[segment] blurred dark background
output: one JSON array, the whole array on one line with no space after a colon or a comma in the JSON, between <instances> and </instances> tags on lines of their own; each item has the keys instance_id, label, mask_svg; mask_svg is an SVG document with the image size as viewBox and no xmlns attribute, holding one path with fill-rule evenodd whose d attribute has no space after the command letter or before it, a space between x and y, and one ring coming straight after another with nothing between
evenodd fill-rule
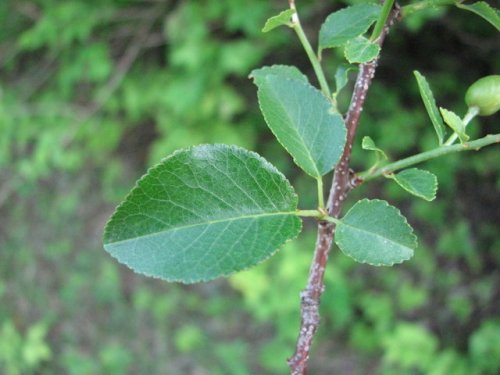
<instances>
[{"instance_id":1,"label":"blurred dark background","mask_svg":"<svg viewBox=\"0 0 500 375\"><path fill-rule=\"evenodd\" d=\"M247 77L251 69L276 63L296 65L314 80L311 68L293 32L285 27L263 35L260 30L267 18L288 7L287 1L87 0L4 0L0 2L0 374L32 374L180 374L203 375L287 374L286 358L292 354L299 324L299 291L304 287L314 244L314 223L306 222L306 231L271 259L249 271L204 284L186 286L147 279L118 264L102 250L102 228L115 207L146 169L176 149L199 143L233 143L259 152L288 176L300 195L300 206L310 209L315 203L315 181L300 173L266 127L256 104L256 91ZM389 269L357 264L334 248L326 275L327 288L322 300L322 322L311 359L311 374L458 375L500 373L500 238L498 234L500 169L498 147L492 146L475 153L455 154L422 165L439 177L438 199L430 203L408 195L391 181L376 180L354 191L348 206L363 196L382 198L401 208L419 235L419 247L413 260ZM427 76L439 104L462 115L467 111L462 97L468 85L484 75L499 73L498 32L482 19L453 7L418 12L391 29L361 122L352 165L357 170L367 169L374 161L372 154L359 148L362 136L369 135L393 160L437 146L433 130L420 99L412 71L417 69ZM313 44L324 17L340 7L361 1L299 1L302 23ZM498 131L498 116L474 120L469 131L473 138ZM325 53L324 68L331 79L342 55L332 51ZM339 99L344 111L350 98L347 91Z\"/></svg>"}]
</instances>

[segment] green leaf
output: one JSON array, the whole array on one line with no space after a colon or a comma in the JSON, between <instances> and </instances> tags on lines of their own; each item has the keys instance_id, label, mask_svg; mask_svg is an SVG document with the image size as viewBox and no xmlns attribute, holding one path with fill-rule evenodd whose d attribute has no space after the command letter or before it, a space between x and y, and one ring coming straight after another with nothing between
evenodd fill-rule
<instances>
[{"instance_id":1,"label":"green leaf","mask_svg":"<svg viewBox=\"0 0 500 375\"><path fill-rule=\"evenodd\" d=\"M361 36L350 40L346 43L345 47L344 54L349 63L365 63L372 60L377 57L380 51L380 46L376 43L371 42L366 38Z\"/></svg>"},{"instance_id":2,"label":"green leaf","mask_svg":"<svg viewBox=\"0 0 500 375\"><path fill-rule=\"evenodd\" d=\"M343 119L340 114L332 112L331 102L319 91L309 84L298 80L285 79L275 75L268 75L255 80L258 87L258 97L261 110L268 125L278 140L293 157L295 163L311 176L318 178L332 170L342 154L346 138L346 131Z\"/></svg>"},{"instance_id":3,"label":"green leaf","mask_svg":"<svg viewBox=\"0 0 500 375\"><path fill-rule=\"evenodd\" d=\"M435 199L438 185L437 178L433 173L423 170L415 168L411 168L402 171L396 174L391 176L397 184L410 193L426 200L431 201Z\"/></svg>"},{"instance_id":4,"label":"green leaf","mask_svg":"<svg viewBox=\"0 0 500 375\"><path fill-rule=\"evenodd\" d=\"M335 82L336 88L335 95L338 95L341 90L347 85L348 81L348 76L349 72L357 70L356 69L356 67L345 64L340 64L337 68L335 74Z\"/></svg>"},{"instance_id":5,"label":"green leaf","mask_svg":"<svg viewBox=\"0 0 500 375\"><path fill-rule=\"evenodd\" d=\"M262 30L262 32L268 32L280 26L285 25L290 26L291 24L290 18L296 11L293 9L288 9L281 12L277 15L269 18L266 22Z\"/></svg>"},{"instance_id":6,"label":"green leaf","mask_svg":"<svg viewBox=\"0 0 500 375\"><path fill-rule=\"evenodd\" d=\"M500 32L500 11L492 7L487 3L483 1L480 1L469 5L460 3L454 4L459 8L472 12L478 15L484 19L492 25Z\"/></svg>"},{"instance_id":7,"label":"green leaf","mask_svg":"<svg viewBox=\"0 0 500 375\"><path fill-rule=\"evenodd\" d=\"M377 19L381 10L381 6L374 4L359 4L344 8L329 15L321 27L319 35L319 50L341 46L351 39L355 38L365 33L369 28Z\"/></svg>"},{"instance_id":8,"label":"green leaf","mask_svg":"<svg viewBox=\"0 0 500 375\"><path fill-rule=\"evenodd\" d=\"M383 265L390 266L396 263L400 263L411 258L417 245L416 238L411 228L398 209L384 201L363 199L357 202L340 221L337 225L335 238L335 242L344 253L358 262L379 266Z\"/></svg>"},{"instance_id":9,"label":"green leaf","mask_svg":"<svg viewBox=\"0 0 500 375\"><path fill-rule=\"evenodd\" d=\"M377 160L380 161L383 159L387 159L387 157L384 151L377 147L372 139L368 136L364 136L362 140L362 146L361 144L362 149L373 151L375 151L377 155Z\"/></svg>"},{"instance_id":10,"label":"green leaf","mask_svg":"<svg viewBox=\"0 0 500 375\"><path fill-rule=\"evenodd\" d=\"M417 71L413 71L416 78L422 100L430 118L433 125L438 138L439 144L442 145L444 140L445 132L445 127L436 104L433 94L427 81L425 77Z\"/></svg>"},{"instance_id":11,"label":"green leaf","mask_svg":"<svg viewBox=\"0 0 500 375\"><path fill-rule=\"evenodd\" d=\"M284 78L292 79L296 79L306 83L308 83L308 79L299 69L294 66L280 65L273 65L271 66L267 66L254 70L250 73L249 78L253 78L258 86L259 85L265 83L264 78L270 75L278 76Z\"/></svg>"},{"instance_id":12,"label":"green leaf","mask_svg":"<svg viewBox=\"0 0 500 375\"><path fill-rule=\"evenodd\" d=\"M465 125L458 115L453 112L446 109L440 107L440 111L446 124L457 134L459 138L462 143L466 142L470 138L465 132Z\"/></svg>"},{"instance_id":13,"label":"green leaf","mask_svg":"<svg viewBox=\"0 0 500 375\"><path fill-rule=\"evenodd\" d=\"M241 270L254 265L269 257L288 240L297 236L301 229L301 221L296 215L297 197L287 179L269 163L257 154L235 146L219 145L202 145L176 152L148 171L117 209L106 226L104 237L104 247L111 255L137 272L171 281L190 283L209 280Z\"/></svg>"}]
</instances>

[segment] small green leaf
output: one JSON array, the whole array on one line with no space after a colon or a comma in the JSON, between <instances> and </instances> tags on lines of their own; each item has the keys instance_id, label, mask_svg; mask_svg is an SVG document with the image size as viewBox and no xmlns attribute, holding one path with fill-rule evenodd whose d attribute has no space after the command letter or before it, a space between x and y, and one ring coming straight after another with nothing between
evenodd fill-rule
<instances>
[{"instance_id":1,"label":"small green leaf","mask_svg":"<svg viewBox=\"0 0 500 375\"><path fill-rule=\"evenodd\" d=\"M388 159L384 151L377 147L372 139L368 136L364 136L362 140L362 146L361 144L362 149L373 151L375 151L377 155L377 160L380 161L384 159Z\"/></svg>"},{"instance_id":2,"label":"small green leaf","mask_svg":"<svg viewBox=\"0 0 500 375\"><path fill-rule=\"evenodd\" d=\"M344 253L358 262L379 266L383 265L390 266L396 263L400 263L411 258L417 245L416 237L409 225L398 209L381 200L371 200L363 199L355 204L340 221L337 225L335 238L335 242Z\"/></svg>"},{"instance_id":3,"label":"small green leaf","mask_svg":"<svg viewBox=\"0 0 500 375\"><path fill-rule=\"evenodd\" d=\"M374 4L359 4L344 8L329 15L321 27L319 35L319 50L341 46L351 39L355 38L365 33L369 28L377 19L381 10L381 6Z\"/></svg>"},{"instance_id":4,"label":"small green leaf","mask_svg":"<svg viewBox=\"0 0 500 375\"><path fill-rule=\"evenodd\" d=\"M349 63L365 63L372 60L377 57L380 51L380 46L376 43L371 42L366 38L361 36L350 40L346 43L345 47L344 54Z\"/></svg>"},{"instance_id":5,"label":"small green leaf","mask_svg":"<svg viewBox=\"0 0 500 375\"><path fill-rule=\"evenodd\" d=\"M416 78L422 100L430 118L435 130L440 145L442 145L444 140L445 132L445 127L438 109L432 92L428 83L426 79L422 74L417 71L413 71Z\"/></svg>"},{"instance_id":6,"label":"small green leaf","mask_svg":"<svg viewBox=\"0 0 500 375\"><path fill-rule=\"evenodd\" d=\"M323 94L308 83L295 79L287 79L271 74L263 77L257 76L255 82L258 87L258 97L261 110L268 125L278 140L293 157L296 164L311 176L318 178L331 171L340 158L345 144L346 132L342 116L338 113L332 112L332 104Z\"/></svg>"},{"instance_id":7,"label":"small green leaf","mask_svg":"<svg viewBox=\"0 0 500 375\"><path fill-rule=\"evenodd\" d=\"M396 174L391 176L395 181L400 186L405 190L414 195L429 201L435 200L438 185L437 178L433 173L423 170L415 168L411 168L402 171Z\"/></svg>"},{"instance_id":8,"label":"small green leaf","mask_svg":"<svg viewBox=\"0 0 500 375\"><path fill-rule=\"evenodd\" d=\"M291 26L291 22L290 19L292 15L296 12L294 9L288 9L281 12L277 15L269 18L266 22L262 30L262 32L268 32L280 26L284 25Z\"/></svg>"},{"instance_id":9,"label":"small green leaf","mask_svg":"<svg viewBox=\"0 0 500 375\"><path fill-rule=\"evenodd\" d=\"M357 70L355 66L353 66L345 64L340 64L337 68L335 74L335 82L336 88L335 95L338 95L341 90L347 85L348 81L348 76L349 72Z\"/></svg>"},{"instance_id":10,"label":"small green leaf","mask_svg":"<svg viewBox=\"0 0 500 375\"><path fill-rule=\"evenodd\" d=\"M484 19L492 25L500 32L500 11L492 7L487 3L483 1L480 1L469 5L458 2L455 5L459 8L472 12L478 15Z\"/></svg>"},{"instance_id":11,"label":"small green leaf","mask_svg":"<svg viewBox=\"0 0 500 375\"><path fill-rule=\"evenodd\" d=\"M106 226L104 237L104 247L111 255L137 272L171 281L190 283L209 280L250 267L269 257L288 240L297 236L301 229L301 220L296 216L297 197L287 179L269 163L257 154L234 146L220 145L202 145L176 152L148 171L117 209Z\"/></svg>"},{"instance_id":12,"label":"small green leaf","mask_svg":"<svg viewBox=\"0 0 500 375\"><path fill-rule=\"evenodd\" d=\"M248 77L254 79L257 85L265 83L264 79L266 76L273 75L278 76L284 78L292 79L296 79L306 83L308 83L308 79L299 69L294 66L280 65L272 65L253 70Z\"/></svg>"},{"instance_id":13,"label":"small green leaf","mask_svg":"<svg viewBox=\"0 0 500 375\"><path fill-rule=\"evenodd\" d=\"M457 134L461 142L462 143L466 142L470 137L465 133L465 125L459 116L453 112L446 109L440 107L440 111L446 124Z\"/></svg>"}]
</instances>

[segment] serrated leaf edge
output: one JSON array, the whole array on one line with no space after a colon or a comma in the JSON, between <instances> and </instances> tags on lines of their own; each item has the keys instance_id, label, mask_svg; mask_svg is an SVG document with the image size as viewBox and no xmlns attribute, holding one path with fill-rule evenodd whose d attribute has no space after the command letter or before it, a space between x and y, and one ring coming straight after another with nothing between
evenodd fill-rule
<instances>
[{"instance_id":1,"label":"serrated leaf edge","mask_svg":"<svg viewBox=\"0 0 500 375\"><path fill-rule=\"evenodd\" d=\"M330 172L337 164L340 160L342 156L342 149L338 159L335 161L332 166L328 168L328 171L323 174L320 174L317 164L312 157L312 155L308 147L304 144L303 144L308 153L309 159L313 164L318 175L313 175L306 171L304 167L299 163L295 157L290 151L288 147L284 145L282 141L274 131L269 124L268 119L262 108L261 98L259 94L261 90L260 86L257 91L258 93L258 100L259 108L264 118L266 123L273 134L280 144L287 152L292 158L295 164L300 167L303 171L309 175L314 178L320 178L324 175ZM282 77L283 80L296 81L302 84L306 87L310 88L316 91L322 95L322 97L328 99L318 90L310 84L296 79L291 79ZM336 112L328 112L334 115L338 115L342 122L345 131L342 143L345 145L347 138L347 132L344 120L340 114Z\"/></svg>"},{"instance_id":2,"label":"serrated leaf edge","mask_svg":"<svg viewBox=\"0 0 500 375\"><path fill-rule=\"evenodd\" d=\"M364 61L354 61L349 59L347 55L347 50L349 45L355 40L359 38L362 38L367 40L369 39L362 37L364 36L358 36L347 41L344 46L344 52L343 50L344 58L351 64L363 64L374 60L379 56L381 49L381 48L378 44L374 43L369 43L369 45L373 45L377 47L377 54L372 58L368 60Z\"/></svg>"},{"instance_id":3,"label":"serrated leaf edge","mask_svg":"<svg viewBox=\"0 0 500 375\"><path fill-rule=\"evenodd\" d=\"M175 282L183 284L190 284L206 282L215 280L222 277L228 277L236 273L244 271L256 266L265 261L276 254L280 250L289 242L297 238L302 231L303 227L303 222L300 217L296 216L298 220L299 226L297 232L295 236L289 238L268 255L268 256L261 259L256 263L247 266L240 269L235 270L228 273L223 273L213 278L185 279L180 280L180 279L171 278L158 276L147 272L137 270L133 267L128 262L121 260L106 250L109 255L119 263L125 265L136 274L140 274L150 278L157 279L169 282Z\"/></svg>"},{"instance_id":4,"label":"serrated leaf edge","mask_svg":"<svg viewBox=\"0 0 500 375\"><path fill-rule=\"evenodd\" d=\"M471 138L466 133L466 127L461 118L454 112L443 107L439 107L440 112L446 125L455 133L456 133L461 143L467 142ZM461 129L456 129L452 123L452 121L447 121L451 119L457 120L460 125ZM448 115L448 120L447 118Z\"/></svg>"},{"instance_id":5,"label":"serrated leaf edge","mask_svg":"<svg viewBox=\"0 0 500 375\"><path fill-rule=\"evenodd\" d=\"M105 224L103 235L103 246L107 253L119 263L125 265L135 273L156 279L160 279L169 282L176 282L184 284L190 284L210 281L220 277L227 277L235 273L240 272L258 265L268 259L275 254L281 249L290 241L294 240L301 232L303 228L303 220L296 214L299 225L296 235L287 239L283 244L279 246L265 258L263 258L258 262L238 270L233 271L229 273L220 275L215 278L187 279L181 280L172 278L162 277L145 272L137 270L127 262L119 259L117 257L106 250L104 240L109 230L109 226L114 220L115 214L125 203L135 190L139 188L140 183L154 170L158 168L168 160L180 153L187 152L197 148L208 146L220 146L235 150L241 150L253 156L257 159L262 161L265 166L282 177L287 183L287 188L294 198L296 205L298 205L298 196L286 176L262 156L255 152L235 145L219 144L201 144L176 150L171 154L163 158L157 163L149 168L135 183L133 187L115 209L109 220Z\"/></svg>"},{"instance_id":6,"label":"serrated leaf edge","mask_svg":"<svg viewBox=\"0 0 500 375\"><path fill-rule=\"evenodd\" d=\"M254 72L258 70L277 68L293 68L297 70L303 77L304 79L304 83L306 82L310 85L309 80L307 76L303 73L297 67L293 65L278 64L274 64L270 66L263 66L259 68L255 69L252 70L248 76L248 78L253 80L256 85L256 77L254 76ZM302 81L300 79L296 79L288 77L283 77L283 79L286 79ZM279 76L281 75L271 72L270 72L266 75L270 75Z\"/></svg>"},{"instance_id":7,"label":"serrated leaf edge","mask_svg":"<svg viewBox=\"0 0 500 375\"><path fill-rule=\"evenodd\" d=\"M411 169L406 169L408 170L412 169L417 170L421 172L423 172L432 176L434 181L434 185L433 189L432 198L430 199L421 194L416 194L416 193L405 188L404 186L400 185L396 178L398 174L402 172L402 171L397 174L392 175L390 178L394 179L394 180L401 188L405 190L409 193L413 195L421 198L427 201L432 201L436 198L438 187L438 180L436 175L429 171L417 168L409 168Z\"/></svg>"},{"instance_id":8,"label":"serrated leaf edge","mask_svg":"<svg viewBox=\"0 0 500 375\"><path fill-rule=\"evenodd\" d=\"M406 245L402 245L396 242L395 243L411 250L411 255L407 258L405 258L398 262L386 263L373 263L366 260L367 259L361 260L356 259L349 254L345 253L342 248L343 244L337 240L337 236L335 236L335 242L338 246L344 255L346 255L355 261L359 263L368 264L374 266L388 266L390 267L396 264L401 264L406 261L410 259L414 256L414 251L418 246L418 239L414 232L413 228L411 226L408 222L406 216L402 215L400 211L397 207L390 205L387 201L383 200L375 199L366 199L359 200L354 206L353 205L343 217L347 216L352 209L362 202L366 202L370 203L375 202L381 202L387 207L395 211L397 215L403 219L404 223L410 230L409 234L412 238L414 243L414 248L410 248ZM342 219L340 219L341 225L350 226L343 223Z\"/></svg>"},{"instance_id":9,"label":"serrated leaf edge","mask_svg":"<svg viewBox=\"0 0 500 375\"><path fill-rule=\"evenodd\" d=\"M425 76L415 69L413 72L416 79L419 92L421 98L427 113L435 130L436 135L438 139L439 145L442 145L444 138L446 134L446 128L432 91L428 82ZM426 96L425 88L429 91L430 97Z\"/></svg>"},{"instance_id":10,"label":"serrated leaf edge","mask_svg":"<svg viewBox=\"0 0 500 375\"><path fill-rule=\"evenodd\" d=\"M263 32L268 32L280 26L291 26L286 22L282 22L278 24L271 26L268 25L273 22L273 21L285 16L285 15L289 15L289 19L290 18L296 13L296 9L287 9L282 11L278 14L267 19L262 29L260 30Z\"/></svg>"},{"instance_id":11,"label":"serrated leaf edge","mask_svg":"<svg viewBox=\"0 0 500 375\"><path fill-rule=\"evenodd\" d=\"M498 9L491 6L491 5L484 1L476 1L475 3L467 4L463 4L463 3L459 1L455 3L455 6L459 8L459 9L466 10L470 12L475 14L481 18L485 21L491 24L498 31L500 30L497 25L498 24L494 24L487 18L481 13L477 11L472 6L477 5L475 4L480 4L485 6L495 14L498 19L497 22L500 22L499 11Z\"/></svg>"},{"instance_id":12,"label":"serrated leaf edge","mask_svg":"<svg viewBox=\"0 0 500 375\"><path fill-rule=\"evenodd\" d=\"M330 14L325 20L321 26L320 29L318 37L318 51L320 52L325 49L341 47L347 43L347 41L343 43L339 44L331 45L322 45L321 40L321 36L323 27L327 24L328 21L332 16L340 14L346 11L351 8L358 6L364 6L369 5L377 7L381 10L383 8L379 5L375 3L367 3L365 4L355 4L347 6L336 11ZM370 27L375 21L374 19L373 22L367 27L365 31L358 35L363 35Z\"/></svg>"}]
</instances>

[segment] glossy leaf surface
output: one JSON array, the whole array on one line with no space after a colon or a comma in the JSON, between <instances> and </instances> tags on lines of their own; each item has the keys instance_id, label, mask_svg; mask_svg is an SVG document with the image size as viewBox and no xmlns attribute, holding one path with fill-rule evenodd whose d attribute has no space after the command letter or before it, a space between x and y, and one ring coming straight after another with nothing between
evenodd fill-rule
<instances>
[{"instance_id":1,"label":"glossy leaf surface","mask_svg":"<svg viewBox=\"0 0 500 375\"><path fill-rule=\"evenodd\" d=\"M331 171L338 161L343 151L346 138L346 131L342 116L338 113L333 112L331 102L318 90L303 80L293 79L283 79L283 77L272 74L262 75L257 74L255 81L258 87L258 97L261 110L268 125L278 140L293 157L295 163L311 176L317 178Z\"/></svg>"},{"instance_id":2,"label":"glossy leaf surface","mask_svg":"<svg viewBox=\"0 0 500 375\"><path fill-rule=\"evenodd\" d=\"M234 146L220 145L203 145L176 152L148 171L117 209L106 226L104 237L104 247L111 255L137 272L171 281L178 281L189 283L208 280L227 275L254 265L269 257L288 240L295 237L301 231L301 221L295 214L298 199L287 179L269 163L257 154Z\"/></svg>"},{"instance_id":3,"label":"glossy leaf surface","mask_svg":"<svg viewBox=\"0 0 500 375\"><path fill-rule=\"evenodd\" d=\"M386 201L363 199L355 204L340 221L337 225L335 238L335 242L344 253L359 262L379 266L383 265L388 266L405 261L411 258L417 245L416 238L412 229L396 207L390 206Z\"/></svg>"},{"instance_id":4,"label":"glossy leaf surface","mask_svg":"<svg viewBox=\"0 0 500 375\"><path fill-rule=\"evenodd\" d=\"M380 51L380 47L378 44L371 42L366 38L361 36L350 40L346 43L344 53L347 60L351 63L365 63L370 61L377 57Z\"/></svg>"},{"instance_id":5,"label":"glossy leaf surface","mask_svg":"<svg viewBox=\"0 0 500 375\"><path fill-rule=\"evenodd\" d=\"M422 100L433 125L440 145L443 144L445 133L445 127L430 87L426 79L422 74L417 71L413 71L416 78Z\"/></svg>"},{"instance_id":6,"label":"glossy leaf surface","mask_svg":"<svg viewBox=\"0 0 500 375\"><path fill-rule=\"evenodd\" d=\"M438 185L436 176L432 173L425 170L415 168L411 168L402 171L396 174L392 177L401 187L413 195L417 196L426 200L431 201L435 199Z\"/></svg>"},{"instance_id":7,"label":"glossy leaf surface","mask_svg":"<svg viewBox=\"0 0 500 375\"><path fill-rule=\"evenodd\" d=\"M331 48L341 46L351 39L355 38L365 33L374 22L376 21L381 10L380 6L376 4L358 4L337 11L329 15L321 27L319 35L319 46L320 50L327 48Z\"/></svg>"}]
</instances>

